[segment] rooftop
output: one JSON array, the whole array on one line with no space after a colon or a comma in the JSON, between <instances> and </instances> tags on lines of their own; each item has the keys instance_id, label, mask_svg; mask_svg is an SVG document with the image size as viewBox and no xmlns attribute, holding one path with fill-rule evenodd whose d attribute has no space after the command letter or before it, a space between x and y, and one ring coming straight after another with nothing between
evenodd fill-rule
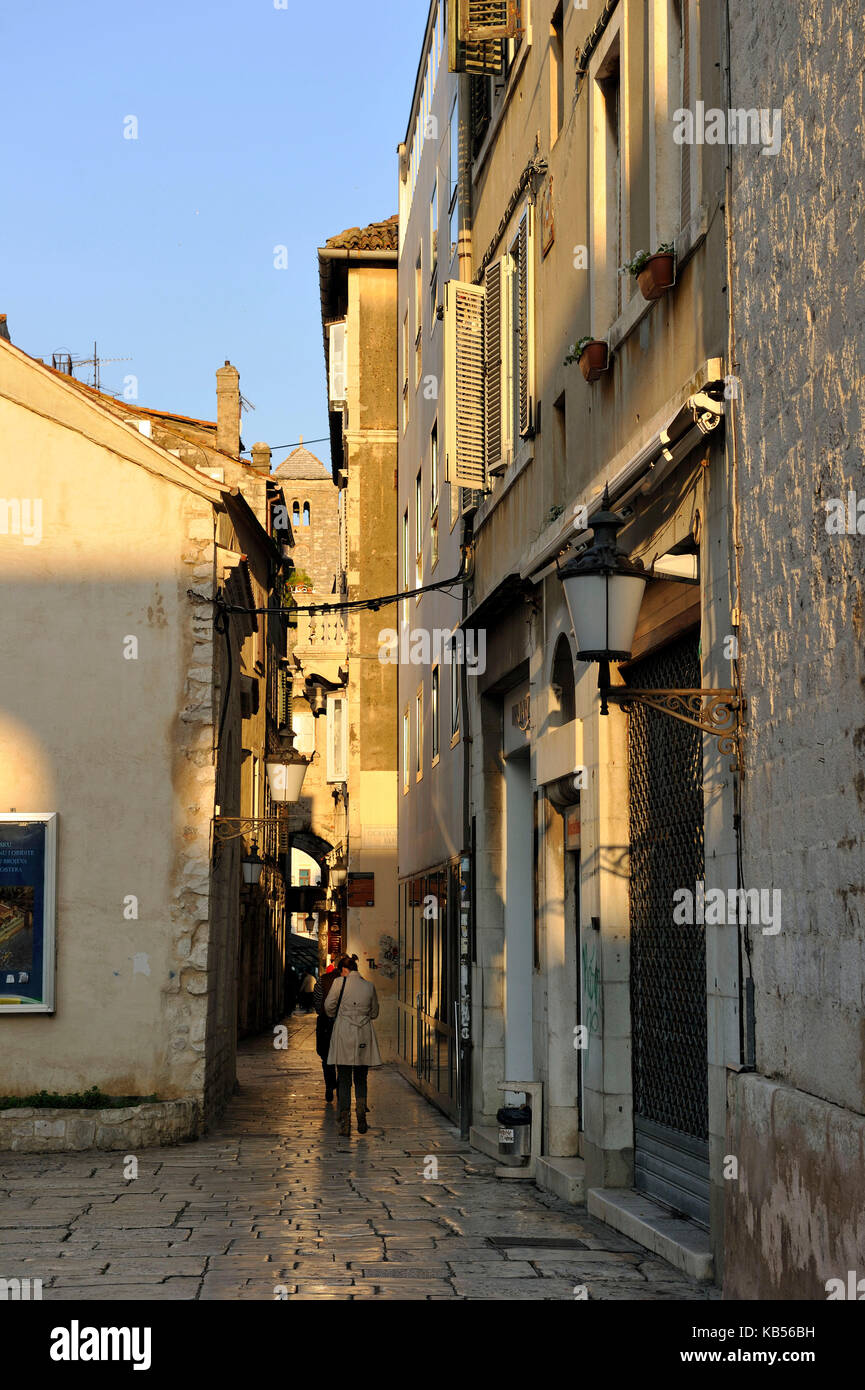
<instances>
[{"instance_id":1,"label":"rooftop","mask_svg":"<svg viewBox=\"0 0 865 1390\"><path fill-rule=\"evenodd\" d=\"M367 251L396 251L398 247L399 218L396 214L384 221L373 223L364 228L354 227L328 239L325 249Z\"/></svg>"},{"instance_id":2,"label":"rooftop","mask_svg":"<svg viewBox=\"0 0 865 1390\"><path fill-rule=\"evenodd\" d=\"M282 480L315 480L332 482L331 472L313 453L303 446L302 442L274 471L273 476Z\"/></svg>"}]
</instances>

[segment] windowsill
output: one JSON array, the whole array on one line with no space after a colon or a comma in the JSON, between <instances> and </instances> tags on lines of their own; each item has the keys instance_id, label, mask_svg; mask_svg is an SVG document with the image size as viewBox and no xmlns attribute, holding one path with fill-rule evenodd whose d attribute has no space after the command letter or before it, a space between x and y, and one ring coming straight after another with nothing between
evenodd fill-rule
<instances>
[{"instance_id":1,"label":"windowsill","mask_svg":"<svg viewBox=\"0 0 865 1390\"><path fill-rule=\"evenodd\" d=\"M460 733L458 730L451 738L449 746L452 749L457 746L460 741Z\"/></svg>"},{"instance_id":2,"label":"windowsill","mask_svg":"<svg viewBox=\"0 0 865 1390\"><path fill-rule=\"evenodd\" d=\"M416 777L415 779L417 784L423 780L423 772L421 771L416 773Z\"/></svg>"},{"instance_id":3,"label":"windowsill","mask_svg":"<svg viewBox=\"0 0 865 1390\"><path fill-rule=\"evenodd\" d=\"M431 762L431 767L434 768L439 764L440 760L440 754L436 754L433 758Z\"/></svg>"},{"instance_id":4,"label":"windowsill","mask_svg":"<svg viewBox=\"0 0 865 1390\"><path fill-rule=\"evenodd\" d=\"M499 484L480 506L476 516L474 529L476 534L492 513L497 505L508 492L517 479L533 460L534 454L534 437L521 440L520 447L516 455L503 474L499 476Z\"/></svg>"},{"instance_id":5,"label":"windowsill","mask_svg":"<svg viewBox=\"0 0 865 1390\"><path fill-rule=\"evenodd\" d=\"M697 211L686 226L680 232L674 242L676 254L675 271L676 279L668 294L674 294L678 283L680 271L705 240L708 229L708 208L704 203ZM627 339L657 303L661 303L667 296L662 296L661 300L645 301L638 288L626 308L610 326L607 337L610 355L616 351Z\"/></svg>"}]
</instances>

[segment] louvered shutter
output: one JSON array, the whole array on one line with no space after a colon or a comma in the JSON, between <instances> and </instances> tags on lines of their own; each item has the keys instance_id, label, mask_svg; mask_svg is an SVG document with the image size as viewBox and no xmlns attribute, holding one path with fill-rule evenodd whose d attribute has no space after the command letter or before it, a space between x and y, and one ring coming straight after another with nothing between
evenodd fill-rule
<instances>
[{"instance_id":1,"label":"louvered shutter","mask_svg":"<svg viewBox=\"0 0 865 1390\"><path fill-rule=\"evenodd\" d=\"M681 108L690 111L691 82L690 73L691 44L690 39L690 0L681 0L682 44L681 54L682 72L682 95ZM690 220L691 212L691 146L685 142L681 147L681 207L680 212L681 226L685 227Z\"/></svg>"},{"instance_id":2,"label":"louvered shutter","mask_svg":"<svg viewBox=\"0 0 865 1390\"><path fill-rule=\"evenodd\" d=\"M278 677L277 724L280 729L290 725L292 712L292 680L290 672L286 667L279 668Z\"/></svg>"},{"instance_id":3,"label":"louvered shutter","mask_svg":"<svg viewBox=\"0 0 865 1390\"><path fill-rule=\"evenodd\" d=\"M526 207L520 222L518 237L518 305L519 377L518 381L519 397L519 422L520 434L524 436L533 428L532 332L531 318L532 296L532 242L530 224L530 208Z\"/></svg>"},{"instance_id":4,"label":"louvered shutter","mask_svg":"<svg viewBox=\"0 0 865 1390\"><path fill-rule=\"evenodd\" d=\"M517 37L522 31L521 0L450 0L449 13L449 64L451 71L462 71L473 74L500 75L503 69L503 40Z\"/></svg>"},{"instance_id":5,"label":"louvered shutter","mask_svg":"<svg viewBox=\"0 0 865 1390\"><path fill-rule=\"evenodd\" d=\"M484 375L484 288L456 280L449 280L445 286L445 427L446 475L451 484L471 493L486 491L484 414L485 410Z\"/></svg>"},{"instance_id":6,"label":"louvered shutter","mask_svg":"<svg viewBox=\"0 0 865 1390\"><path fill-rule=\"evenodd\" d=\"M484 279L486 293L484 320L484 353L486 418L485 445L487 473L491 473L503 465L502 410L502 265L499 260L487 266Z\"/></svg>"}]
</instances>

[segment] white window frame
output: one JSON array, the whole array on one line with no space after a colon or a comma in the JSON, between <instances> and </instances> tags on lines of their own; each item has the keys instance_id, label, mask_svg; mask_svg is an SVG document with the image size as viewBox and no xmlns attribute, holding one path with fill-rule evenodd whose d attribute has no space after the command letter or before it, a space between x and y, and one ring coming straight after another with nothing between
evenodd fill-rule
<instances>
[{"instance_id":1,"label":"white window frame","mask_svg":"<svg viewBox=\"0 0 865 1390\"><path fill-rule=\"evenodd\" d=\"M627 77L627 39L626 6L619 6L609 23L591 59L587 76L589 103L589 129L591 133L589 182L590 270L590 332L599 337L606 337L612 324L624 310L632 291L631 276L619 276L620 265L628 258L629 199L628 195L630 167L628 130L630 125L629 95ZM618 49L619 79L619 196L621 212L621 258L616 265L611 265L608 225L611 213L607 192L607 139L605 101L599 86L614 49ZM617 305L621 288L621 312Z\"/></svg>"},{"instance_id":2,"label":"white window frame","mask_svg":"<svg viewBox=\"0 0 865 1390\"><path fill-rule=\"evenodd\" d=\"M348 734L347 703L347 694L343 692L334 692L327 695L327 782L345 782L348 778L347 738ZM336 749L336 737L337 721L340 725L341 759L337 762ZM336 708L337 704L341 706L338 716Z\"/></svg>"}]
</instances>

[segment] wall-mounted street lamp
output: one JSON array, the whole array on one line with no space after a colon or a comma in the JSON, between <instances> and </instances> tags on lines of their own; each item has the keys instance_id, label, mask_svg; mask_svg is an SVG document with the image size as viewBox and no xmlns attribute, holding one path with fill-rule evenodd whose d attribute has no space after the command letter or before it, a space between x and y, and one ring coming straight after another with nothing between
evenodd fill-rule
<instances>
[{"instance_id":1,"label":"wall-mounted street lamp","mask_svg":"<svg viewBox=\"0 0 865 1390\"><path fill-rule=\"evenodd\" d=\"M265 764L271 800L277 804L288 804L299 800L307 768L317 754L305 756L294 748L295 733L290 729L280 730L280 736L283 746L280 751L268 753Z\"/></svg>"},{"instance_id":2,"label":"wall-mounted street lamp","mask_svg":"<svg viewBox=\"0 0 865 1390\"><path fill-rule=\"evenodd\" d=\"M598 686L601 699L601 715L607 715L609 701L624 707L641 703L720 738L719 752L733 754L738 767L740 726L744 703L735 690L706 688L648 690L610 685L610 662L630 661L635 630L646 585L651 577L640 561L632 561L618 546L617 537L625 518L610 509L609 490L605 488L601 511L590 519L594 540L589 548L573 555L563 564L557 563L578 648L578 659L599 664Z\"/></svg>"},{"instance_id":3,"label":"wall-mounted street lamp","mask_svg":"<svg viewBox=\"0 0 865 1390\"><path fill-rule=\"evenodd\" d=\"M264 862L258 853L257 841L253 840L250 853L242 861L242 870L244 886L252 887L257 886L260 882L264 866Z\"/></svg>"}]
</instances>

